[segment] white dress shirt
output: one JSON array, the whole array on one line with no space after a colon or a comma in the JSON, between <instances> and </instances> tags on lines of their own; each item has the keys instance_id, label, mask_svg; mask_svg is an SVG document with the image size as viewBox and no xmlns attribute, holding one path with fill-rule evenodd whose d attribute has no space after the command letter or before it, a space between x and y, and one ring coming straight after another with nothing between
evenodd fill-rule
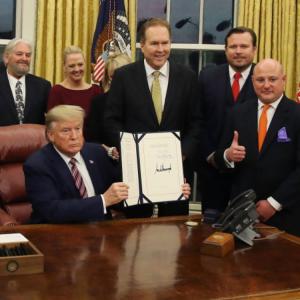
<instances>
[{"instance_id":1,"label":"white dress shirt","mask_svg":"<svg viewBox=\"0 0 300 300\"><path fill-rule=\"evenodd\" d=\"M159 71L160 73L159 80L161 89L162 103L162 109L164 106L167 92L169 77L169 63L168 61L158 70L153 69L147 62L144 58L144 62L147 79L147 80L150 92L151 91L152 83L154 78L153 76L153 72L155 71Z\"/></svg>"}]
</instances>

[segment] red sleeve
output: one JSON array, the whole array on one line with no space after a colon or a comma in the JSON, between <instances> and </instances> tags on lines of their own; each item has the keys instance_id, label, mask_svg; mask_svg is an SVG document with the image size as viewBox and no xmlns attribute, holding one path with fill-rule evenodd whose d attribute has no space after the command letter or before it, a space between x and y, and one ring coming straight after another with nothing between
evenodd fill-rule
<instances>
[{"instance_id":1,"label":"red sleeve","mask_svg":"<svg viewBox=\"0 0 300 300\"><path fill-rule=\"evenodd\" d=\"M51 89L49 94L47 110L48 111L52 108L60 104L61 104L61 96L60 87L58 85L54 85Z\"/></svg>"}]
</instances>

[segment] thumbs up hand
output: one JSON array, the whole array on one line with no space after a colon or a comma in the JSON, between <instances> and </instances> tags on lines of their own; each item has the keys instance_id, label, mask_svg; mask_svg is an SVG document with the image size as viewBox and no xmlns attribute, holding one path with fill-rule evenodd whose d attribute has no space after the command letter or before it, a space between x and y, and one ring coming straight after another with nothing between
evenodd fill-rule
<instances>
[{"instance_id":1,"label":"thumbs up hand","mask_svg":"<svg viewBox=\"0 0 300 300\"><path fill-rule=\"evenodd\" d=\"M234 136L230 147L225 150L225 154L226 158L229 162L239 162L243 160L245 158L246 154L246 150L244 146L239 145L238 139L239 137L239 135L237 131L234 131Z\"/></svg>"}]
</instances>

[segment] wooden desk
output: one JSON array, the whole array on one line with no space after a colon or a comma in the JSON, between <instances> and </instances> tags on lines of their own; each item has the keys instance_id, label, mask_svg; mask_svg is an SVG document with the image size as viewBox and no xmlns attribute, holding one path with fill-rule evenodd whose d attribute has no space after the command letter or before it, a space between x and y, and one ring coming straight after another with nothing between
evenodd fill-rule
<instances>
[{"instance_id":1,"label":"wooden desk","mask_svg":"<svg viewBox=\"0 0 300 300\"><path fill-rule=\"evenodd\" d=\"M187 217L171 217L155 219L127 220L84 225L32 225L9 228L1 227L0 232L21 232L45 254L45 270L43 274L0 277L0 300L48 300L129 299L155 300L198 299L300 299L300 244L299 239L286 235L280 235L266 240L256 241L253 248L239 249L224 258L218 258L201 255L199 249L201 243L213 230L206 225L187 227L184 223Z\"/></svg>"}]
</instances>

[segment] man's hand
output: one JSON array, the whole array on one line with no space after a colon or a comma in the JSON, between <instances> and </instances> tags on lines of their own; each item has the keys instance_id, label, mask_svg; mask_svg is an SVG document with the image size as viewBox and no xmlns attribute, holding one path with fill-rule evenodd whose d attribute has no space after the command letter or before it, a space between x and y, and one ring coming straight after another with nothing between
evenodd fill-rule
<instances>
[{"instance_id":1,"label":"man's hand","mask_svg":"<svg viewBox=\"0 0 300 300\"><path fill-rule=\"evenodd\" d=\"M225 154L226 158L229 162L239 162L243 160L245 158L246 154L246 150L244 146L239 145L238 140L239 135L237 131L234 131L234 135L231 146L225 150Z\"/></svg>"},{"instance_id":2,"label":"man's hand","mask_svg":"<svg viewBox=\"0 0 300 300\"><path fill-rule=\"evenodd\" d=\"M184 183L182 186L182 192L185 199L189 199L189 198L191 194L191 188L189 184L188 183Z\"/></svg>"},{"instance_id":3,"label":"man's hand","mask_svg":"<svg viewBox=\"0 0 300 300\"><path fill-rule=\"evenodd\" d=\"M260 221L265 222L273 216L276 212L276 211L272 206L267 200L259 200L256 204L256 210L259 215L259 217Z\"/></svg>"},{"instance_id":4,"label":"man's hand","mask_svg":"<svg viewBox=\"0 0 300 300\"><path fill-rule=\"evenodd\" d=\"M117 183L113 183L106 191L103 195L105 201L106 207L116 204L128 198L128 192L129 186L122 182L115 182Z\"/></svg>"}]
</instances>

